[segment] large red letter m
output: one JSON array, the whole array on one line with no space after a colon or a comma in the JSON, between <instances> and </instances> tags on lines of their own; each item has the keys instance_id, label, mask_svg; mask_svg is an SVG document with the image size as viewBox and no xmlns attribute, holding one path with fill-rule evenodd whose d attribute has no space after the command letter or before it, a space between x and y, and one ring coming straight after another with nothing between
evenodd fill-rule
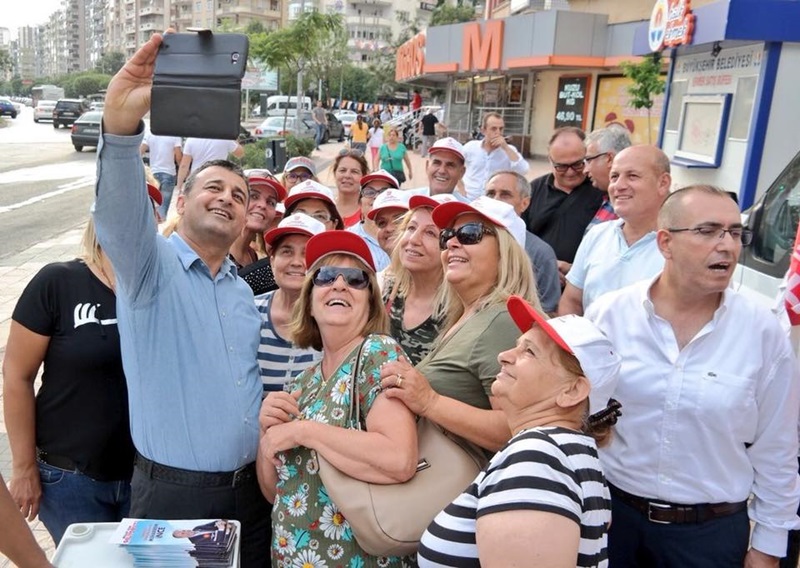
<instances>
[{"instance_id":1,"label":"large red letter m","mask_svg":"<svg viewBox=\"0 0 800 568\"><path fill-rule=\"evenodd\" d=\"M461 71L482 71L492 69L500 69L501 65L502 55L504 20L498 19L485 21L485 27L483 36L481 36L481 27L479 22L472 22L465 25L463 34Z\"/></svg>"}]
</instances>

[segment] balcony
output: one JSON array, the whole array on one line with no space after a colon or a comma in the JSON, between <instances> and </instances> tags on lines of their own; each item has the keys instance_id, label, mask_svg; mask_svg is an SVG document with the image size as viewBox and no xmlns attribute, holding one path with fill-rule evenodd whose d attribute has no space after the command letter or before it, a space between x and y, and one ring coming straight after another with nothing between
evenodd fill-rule
<instances>
[{"instance_id":1,"label":"balcony","mask_svg":"<svg viewBox=\"0 0 800 568\"><path fill-rule=\"evenodd\" d=\"M350 50L369 52L377 52L389 46L389 43L383 40L377 39L360 39L352 38L348 40L347 45Z\"/></svg>"},{"instance_id":2,"label":"balcony","mask_svg":"<svg viewBox=\"0 0 800 568\"><path fill-rule=\"evenodd\" d=\"M140 31L144 32L148 32L153 31L160 29L161 26L157 26L155 22L149 21L147 22L142 22L140 25Z\"/></svg>"},{"instance_id":3,"label":"balcony","mask_svg":"<svg viewBox=\"0 0 800 568\"><path fill-rule=\"evenodd\" d=\"M390 0L356 0L352 5L357 9L362 6L368 7L387 7L392 6L393 2Z\"/></svg>"},{"instance_id":4,"label":"balcony","mask_svg":"<svg viewBox=\"0 0 800 568\"><path fill-rule=\"evenodd\" d=\"M374 29L375 27L392 28L392 21L387 18L363 15L361 16L348 16L345 20L347 27L368 26Z\"/></svg>"},{"instance_id":5,"label":"balcony","mask_svg":"<svg viewBox=\"0 0 800 568\"><path fill-rule=\"evenodd\" d=\"M155 15L164 15L164 11L163 6L155 5L148 5L140 7L140 16Z\"/></svg>"}]
</instances>

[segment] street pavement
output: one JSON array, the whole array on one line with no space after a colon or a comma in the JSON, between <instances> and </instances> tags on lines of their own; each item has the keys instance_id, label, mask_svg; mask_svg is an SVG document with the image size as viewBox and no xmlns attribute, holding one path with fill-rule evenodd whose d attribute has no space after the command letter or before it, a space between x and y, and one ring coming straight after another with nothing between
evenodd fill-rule
<instances>
[{"instance_id":1,"label":"street pavement","mask_svg":"<svg viewBox=\"0 0 800 568\"><path fill-rule=\"evenodd\" d=\"M75 258L79 252L81 238L84 226L68 230L57 236L38 243L19 253L0 259L0 367L4 358L12 312L21 293L31 278L46 264ZM317 165L320 182L333 187L332 162L345 145L336 143L323 145L320 151L315 151L312 156ZM3 413L0 412L0 471L7 483L11 476L11 454L7 437ZM411 159L414 176L404 184L406 188L422 187L428 185L425 170L425 159L413 151ZM52 540L44 527L37 518L30 525L38 541L52 559L55 550ZM530 168L527 177L531 179L548 172L548 162L541 160L529 160ZM0 553L0 568L5 568L13 565ZM0 371L0 403L2 400L2 371Z\"/></svg>"}]
</instances>

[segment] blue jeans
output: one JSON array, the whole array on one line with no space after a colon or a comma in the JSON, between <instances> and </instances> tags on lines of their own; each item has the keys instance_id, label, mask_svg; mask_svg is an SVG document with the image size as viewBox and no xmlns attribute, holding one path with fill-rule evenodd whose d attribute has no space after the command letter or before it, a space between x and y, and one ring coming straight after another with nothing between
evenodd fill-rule
<instances>
[{"instance_id":1,"label":"blue jeans","mask_svg":"<svg viewBox=\"0 0 800 568\"><path fill-rule=\"evenodd\" d=\"M175 186L177 179L176 175L172 175L158 172L153 174L160 184L159 188L161 192L163 201L161 206L159 206L158 211L159 215L162 219L166 219Z\"/></svg>"},{"instance_id":2,"label":"blue jeans","mask_svg":"<svg viewBox=\"0 0 800 568\"><path fill-rule=\"evenodd\" d=\"M326 127L326 125L317 123L315 125L316 129L315 144L318 149L323 140Z\"/></svg>"},{"instance_id":3,"label":"blue jeans","mask_svg":"<svg viewBox=\"0 0 800 568\"><path fill-rule=\"evenodd\" d=\"M39 516L57 546L62 538L67 527L72 523L85 522L118 522L129 514L131 492L129 481L118 481L104 482L96 481L78 472L71 472L38 462L42 491Z\"/></svg>"}]
</instances>

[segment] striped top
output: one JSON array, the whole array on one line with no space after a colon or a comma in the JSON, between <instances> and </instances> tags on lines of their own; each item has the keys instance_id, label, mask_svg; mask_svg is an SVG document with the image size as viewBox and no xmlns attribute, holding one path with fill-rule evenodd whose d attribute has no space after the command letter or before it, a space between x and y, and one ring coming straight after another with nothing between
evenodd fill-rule
<instances>
[{"instance_id":1,"label":"striped top","mask_svg":"<svg viewBox=\"0 0 800 568\"><path fill-rule=\"evenodd\" d=\"M590 436L560 427L541 427L520 432L496 455L470 486L434 519L421 539L418 554L420 568L444 566L480 566L476 541L476 519L483 515L512 510L538 510L565 516L580 525L580 542L576 562L577 567L607 567L607 532L611 517L609 492L598 458L595 442Z\"/></svg>"},{"instance_id":2,"label":"striped top","mask_svg":"<svg viewBox=\"0 0 800 568\"><path fill-rule=\"evenodd\" d=\"M275 290L255 297L255 304L261 316L260 342L257 355L260 375L263 384L264 396L270 391L281 391L286 383L317 362L322 359L322 353L313 349L302 349L294 347L292 343L279 336L271 323L270 309Z\"/></svg>"}]
</instances>

